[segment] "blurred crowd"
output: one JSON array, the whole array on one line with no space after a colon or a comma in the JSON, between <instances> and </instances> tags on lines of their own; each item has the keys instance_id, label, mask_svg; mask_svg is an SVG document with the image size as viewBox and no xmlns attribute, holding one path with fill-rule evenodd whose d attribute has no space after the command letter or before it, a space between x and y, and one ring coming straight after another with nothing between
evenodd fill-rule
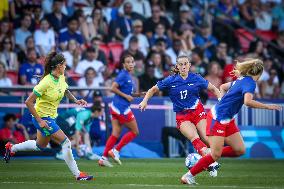
<instances>
[{"instance_id":1,"label":"blurred crowd","mask_svg":"<svg viewBox=\"0 0 284 189\"><path fill-rule=\"evenodd\" d=\"M283 80L284 62L284 0L127 0L1 0L0 7L0 87L16 85L35 85L38 81L38 76L42 75L44 58L49 52L54 50L64 53L68 66L66 74L70 86L91 87L110 86L121 65L120 59L125 54L131 54L135 58L136 66L133 76L136 92L142 92L147 90L157 82L170 74L171 67L175 65L177 56L183 54L189 55L192 60L191 70L202 75L218 88L222 83L235 79L230 74L237 60L248 58L261 58L264 62L265 70L258 84L256 97L272 99L284 97L284 84ZM83 97L92 97L93 91L86 90L77 94ZM103 91L104 95L111 97L111 93ZM9 93L0 90L0 95L6 95ZM210 98L213 94L208 94Z\"/></svg>"}]
</instances>

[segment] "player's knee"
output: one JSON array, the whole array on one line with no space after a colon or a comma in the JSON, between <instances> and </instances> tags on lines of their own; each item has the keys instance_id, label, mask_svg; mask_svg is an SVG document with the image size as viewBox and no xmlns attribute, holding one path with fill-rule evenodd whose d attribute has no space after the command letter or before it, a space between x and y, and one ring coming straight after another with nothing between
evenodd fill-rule
<instances>
[{"instance_id":1,"label":"player's knee","mask_svg":"<svg viewBox=\"0 0 284 189\"><path fill-rule=\"evenodd\" d=\"M221 150L212 150L211 153L212 158L216 161L221 158L222 152Z\"/></svg>"},{"instance_id":2,"label":"player's knee","mask_svg":"<svg viewBox=\"0 0 284 189\"><path fill-rule=\"evenodd\" d=\"M245 154L246 151L245 148L239 148L235 150L234 151L237 156L241 156Z\"/></svg>"},{"instance_id":3,"label":"player's knee","mask_svg":"<svg viewBox=\"0 0 284 189\"><path fill-rule=\"evenodd\" d=\"M67 138L66 138L61 145L62 147L62 149L71 149L71 141Z\"/></svg>"},{"instance_id":4,"label":"player's knee","mask_svg":"<svg viewBox=\"0 0 284 189\"><path fill-rule=\"evenodd\" d=\"M120 132L112 132L112 136L116 137L117 138L121 137L120 136Z\"/></svg>"},{"instance_id":5,"label":"player's knee","mask_svg":"<svg viewBox=\"0 0 284 189\"><path fill-rule=\"evenodd\" d=\"M48 145L43 146L45 145L39 145L37 142L36 144L37 148L41 151L46 151L46 146Z\"/></svg>"},{"instance_id":6,"label":"player's knee","mask_svg":"<svg viewBox=\"0 0 284 189\"><path fill-rule=\"evenodd\" d=\"M136 131L132 131L137 137L139 134L139 130L134 130Z\"/></svg>"}]
</instances>

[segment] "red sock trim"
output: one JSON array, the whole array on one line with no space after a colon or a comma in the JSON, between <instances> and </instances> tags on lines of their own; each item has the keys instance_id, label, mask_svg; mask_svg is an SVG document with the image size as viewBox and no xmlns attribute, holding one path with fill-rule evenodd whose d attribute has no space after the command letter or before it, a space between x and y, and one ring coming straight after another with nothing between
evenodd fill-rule
<instances>
[{"instance_id":1,"label":"red sock trim","mask_svg":"<svg viewBox=\"0 0 284 189\"><path fill-rule=\"evenodd\" d=\"M231 146L225 146L227 147L223 147L222 153L222 157L238 157L238 156L234 151Z\"/></svg>"},{"instance_id":2,"label":"red sock trim","mask_svg":"<svg viewBox=\"0 0 284 189\"><path fill-rule=\"evenodd\" d=\"M118 138L112 135L108 138L103 154L103 156L108 157L108 151L112 149L116 143Z\"/></svg>"},{"instance_id":3,"label":"red sock trim","mask_svg":"<svg viewBox=\"0 0 284 189\"><path fill-rule=\"evenodd\" d=\"M124 135L117 146L116 147L115 149L118 151L120 151L122 147L123 147L133 140L136 136L136 134L134 132L130 131Z\"/></svg>"},{"instance_id":4,"label":"red sock trim","mask_svg":"<svg viewBox=\"0 0 284 189\"><path fill-rule=\"evenodd\" d=\"M203 156L204 155L201 149L205 147L206 148L208 147L199 139L201 138L196 138L193 142L192 140L192 144L193 146L200 155Z\"/></svg>"},{"instance_id":5,"label":"red sock trim","mask_svg":"<svg viewBox=\"0 0 284 189\"><path fill-rule=\"evenodd\" d=\"M212 157L211 154L209 154L203 157L190 169L190 173L194 176L203 171L204 170L206 170L209 166L211 164L215 161Z\"/></svg>"}]
</instances>

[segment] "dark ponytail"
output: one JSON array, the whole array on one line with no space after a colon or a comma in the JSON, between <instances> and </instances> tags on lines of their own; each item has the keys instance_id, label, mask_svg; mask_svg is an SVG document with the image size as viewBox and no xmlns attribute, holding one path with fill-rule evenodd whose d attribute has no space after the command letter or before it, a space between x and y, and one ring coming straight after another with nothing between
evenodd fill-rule
<instances>
[{"instance_id":1,"label":"dark ponytail","mask_svg":"<svg viewBox=\"0 0 284 189\"><path fill-rule=\"evenodd\" d=\"M126 59L126 58L131 57L132 58L134 57L130 54L129 53L125 54L124 56L122 56L121 60L121 64L124 64Z\"/></svg>"},{"instance_id":2,"label":"dark ponytail","mask_svg":"<svg viewBox=\"0 0 284 189\"><path fill-rule=\"evenodd\" d=\"M179 69L178 71L177 65L176 65L172 67L171 70L171 75L174 75L179 74Z\"/></svg>"},{"instance_id":3,"label":"dark ponytail","mask_svg":"<svg viewBox=\"0 0 284 189\"><path fill-rule=\"evenodd\" d=\"M44 62L45 64L43 77L42 75L42 79L43 78L47 75L51 73L54 68L57 68L55 67L59 64L62 64L65 60L64 56L62 54L58 53L57 53L54 51L50 52L46 57Z\"/></svg>"},{"instance_id":4,"label":"dark ponytail","mask_svg":"<svg viewBox=\"0 0 284 189\"><path fill-rule=\"evenodd\" d=\"M179 70L177 66L178 62L179 59L183 58L187 58L190 64L191 58L185 55L179 55L176 59L176 65L174 65L171 69L171 75L179 74Z\"/></svg>"}]
</instances>

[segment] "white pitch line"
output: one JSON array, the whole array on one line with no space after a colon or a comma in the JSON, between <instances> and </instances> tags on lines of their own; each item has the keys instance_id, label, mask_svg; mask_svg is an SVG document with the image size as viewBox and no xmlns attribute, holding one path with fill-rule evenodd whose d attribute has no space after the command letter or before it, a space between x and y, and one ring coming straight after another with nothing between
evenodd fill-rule
<instances>
[{"instance_id":1,"label":"white pitch line","mask_svg":"<svg viewBox=\"0 0 284 189\"><path fill-rule=\"evenodd\" d=\"M196 187L213 188L244 188L261 189L266 189L270 188L273 189L277 189L277 187L272 187L256 186L239 186L233 185L229 186L223 185L218 186L216 185L212 186L204 185L197 184L199 185L191 185ZM151 187L176 187L187 186L187 187L190 185L179 185L181 186L177 185L157 185L141 184L126 184L126 185L130 186L134 186Z\"/></svg>"},{"instance_id":2,"label":"white pitch line","mask_svg":"<svg viewBox=\"0 0 284 189\"><path fill-rule=\"evenodd\" d=\"M191 185L196 187L213 188L241 188L260 189L278 189L278 187L259 186L245 186L227 185L216 185L210 186L206 185L202 185L198 184L200 185ZM174 188L187 187L190 185L165 185L159 184L155 185L147 184L107 184L109 185L103 184L98 184L99 187L100 185L107 186L111 185L116 186L127 186L146 187L169 187ZM46 185L50 184L53 185L67 185L65 184L72 185L76 184L83 185L88 185L81 182L79 183L72 182L70 183L63 183L45 182L21 182L13 181L15 182L7 181L3 181L5 182L1 182L1 184L31 184L35 185L39 184L42 185Z\"/></svg>"},{"instance_id":3,"label":"white pitch line","mask_svg":"<svg viewBox=\"0 0 284 189\"><path fill-rule=\"evenodd\" d=\"M5 181L0 183L5 184L56 184L54 185L61 184L71 184L69 185L73 184L77 184L75 183L59 183L45 182L20 182L16 181L16 182Z\"/></svg>"}]
</instances>

